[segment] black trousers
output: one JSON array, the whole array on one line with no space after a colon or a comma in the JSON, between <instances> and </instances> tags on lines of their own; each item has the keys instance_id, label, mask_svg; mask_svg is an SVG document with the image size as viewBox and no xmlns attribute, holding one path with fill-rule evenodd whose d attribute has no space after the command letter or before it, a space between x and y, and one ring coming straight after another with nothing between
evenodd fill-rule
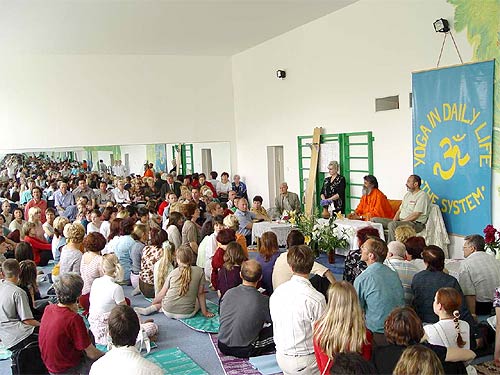
<instances>
[{"instance_id":1,"label":"black trousers","mask_svg":"<svg viewBox=\"0 0 500 375\"><path fill-rule=\"evenodd\" d=\"M218 345L219 349L223 354L232 356L240 358L246 358L253 357L269 353L275 350L275 345L273 339L273 333L272 326L264 328L260 331L258 339L251 344L247 346L241 347L229 347L218 340Z\"/></svg>"},{"instance_id":2,"label":"black trousers","mask_svg":"<svg viewBox=\"0 0 500 375\"><path fill-rule=\"evenodd\" d=\"M492 306L493 306L492 302L479 302L477 300L475 305L476 307L476 315L491 315L492 311Z\"/></svg>"}]
</instances>

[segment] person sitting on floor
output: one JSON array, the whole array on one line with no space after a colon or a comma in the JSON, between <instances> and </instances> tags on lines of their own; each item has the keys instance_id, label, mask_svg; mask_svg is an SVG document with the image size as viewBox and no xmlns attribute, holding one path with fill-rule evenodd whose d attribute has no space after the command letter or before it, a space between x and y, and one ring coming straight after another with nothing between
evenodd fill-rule
<instances>
[{"instance_id":1,"label":"person sitting on floor","mask_svg":"<svg viewBox=\"0 0 500 375\"><path fill-rule=\"evenodd\" d=\"M368 267L361 275L356 278L354 285L359 298L361 307L365 311L366 324L367 328L372 331L375 345L379 344L384 342L384 323L386 318L393 309L400 306L404 306L404 292L401 282L397 273L393 271L383 264L387 255L387 246L384 241L378 238L369 238L361 247L362 254L361 259L367 263Z\"/></svg>"},{"instance_id":2,"label":"person sitting on floor","mask_svg":"<svg viewBox=\"0 0 500 375\"><path fill-rule=\"evenodd\" d=\"M256 258L257 262L261 263L262 269L262 288L264 288L267 295L270 296L273 292L272 276L274 268L276 261L280 255L279 247L277 237L275 233L271 231L263 233L258 243L258 254Z\"/></svg>"},{"instance_id":3,"label":"person sitting on floor","mask_svg":"<svg viewBox=\"0 0 500 375\"><path fill-rule=\"evenodd\" d=\"M434 323L438 322L438 316L434 313L433 303L436 293L440 288L449 287L456 289L462 297L462 302L459 309L461 318L470 324L471 343L471 347L475 349L475 339L479 339L477 328L477 324L471 315L466 305L460 285L456 278L443 272L445 255L442 249L437 246L431 245L424 248L422 255L427 269L416 274L413 279L412 284L412 289L414 296L414 300L413 305L418 316L425 323Z\"/></svg>"},{"instance_id":4,"label":"person sitting on floor","mask_svg":"<svg viewBox=\"0 0 500 375\"><path fill-rule=\"evenodd\" d=\"M385 335L387 341L386 345L375 347L372 360L380 374L389 374L393 372L404 350L408 347L422 343L425 333L421 321L413 309L409 307L395 308L387 318L384 325ZM434 351L438 357L447 374L465 374L465 368L462 362L474 359L475 353L470 350L459 348L447 348L440 346L427 343L422 344Z\"/></svg>"},{"instance_id":5,"label":"person sitting on floor","mask_svg":"<svg viewBox=\"0 0 500 375\"><path fill-rule=\"evenodd\" d=\"M23 231L24 237L23 241L28 243L32 246L34 258L35 263L39 266L45 266L49 263L47 262L52 259L52 245L44 240L46 239L41 240L37 237L35 231L36 225L32 222L26 222L23 226Z\"/></svg>"},{"instance_id":6,"label":"person sitting on floor","mask_svg":"<svg viewBox=\"0 0 500 375\"><path fill-rule=\"evenodd\" d=\"M224 265L218 270L218 280L217 293L221 299L228 290L241 284L242 280L240 276L241 265L243 261L247 260L240 245L235 242L228 243L228 245L224 254Z\"/></svg>"},{"instance_id":7,"label":"person sitting on floor","mask_svg":"<svg viewBox=\"0 0 500 375\"><path fill-rule=\"evenodd\" d=\"M142 315L148 315L161 309L167 317L174 319L183 319L192 317L200 310L205 317L210 318L215 315L207 310L206 304L204 284L204 272L199 266L192 266L194 258L194 254L191 248L187 245L183 245L177 250L176 255L178 267L169 274L162 289L152 302L152 305L146 308L135 308L136 312Z\"/></svg>"},{"instance_id":8,"label":"person sitting on floor","mask_svg":"<svg viewBox=\"0 0 500 375\"><path fill-rule=\"evenodd\" d=\"M351 352L356 352L361 353L366 360L371 360L372 342L372 333L366 327L364 318L356 292L352 284L345 281L341 281L334 284L329 288L328 295L328 302L327 307L321 318L314 325L314 350L320 372L323 374L328 372L336 361L337 354Z\"/></svg>"},{"instance_id":9,"label":"person sitting on floor","mask_svg":"<svg viewBox=\"0 0 500 375\"><path fill-rule=\"evenodd\" d=\"M256 288L262 277L262 268L259 263L254 260L243 261L240 274L242 279L242 284L226 292L221 301L220 308L220 327L218 337L218 346L221 352L227 355L243 358L257 356L274 350L273 331L270 324L271 320L269 308L269 297L258 292Z\"/></svg>"},{"instance_id":10,"label":"person sitting on floor","mask_svg":"<svg viewBox=\"0 0 500 375\"><path fill-rule=\"evenodd\" d=\"M406 253L405 258L413 264L420 271L426 270L426 266L422 258L422 252L426 245L424 237L418 236L414 236L409 238L404 242L406 249Z\"/></svg>"},{"instance_id":11,"label":"person sitting on floor","mask_svg":"<svg viewBox=\"0 0 500 375\"><path fill-rule=\"evenodd\" d=\"M113 308L109 316L108 322L109 332L112 342L112 349L92 365L89 375L107 375L111 373L117 373L121 375L160 375L165 372L155 364L142 357L140 353L135 346L137 336L140 329L140 323L137 315L131 307L124 305L120 305Z\"/></svg>"},{"instance_id":12,"label":"person sitting on floor","mask_svg":"<svg viewBox=\"0 0 500 375\"><path fill-rule=\"evenodd\" d=\"M276 349L276 357L278 364L285 374L309 374L314 375L319 373L313 347L313 323L321 317L326 307L325 297L314 288L309 280L314 261L314 256L312 251L307 245L291 246L287 253L287 261L293 273L292 278L275 289L270 299L270 309L273 326Z\"/></svg>"},{"instance_id":13,"label":"person sitting on floor","mask_svg":"<svg viewBox=\"0 0 500 375\"><path fill-rule=\"evenodd\" d=\"M444 369L436 353L429 348L423 345L412 345L405 349L394 369L393 374L398 375L416 374L425 375L444 375Z\"/></svg>"},{"instance_id":14,"label":"person sitting on floor","mask_svg":"<svg viewBox=\"0 0 500 375\"><path fill-rule=\"evenodd\" d=\"M425 325L424 329L427 335L429 343L446 347L456 347L470 349L469 333L470 328L468 323L460 319L460 314L458 310L462 302L462 297L458 291L453 288L440 288L436 293L434 300L433 306L435 314L439 316L438 323Z\"/></svg>"},{"instance_id":15,"label":"person sitting on floor","mask_svg":"<svg viewBox=\"0 0 500 375\"><path fill-rule=\"evenodd\" d=\"M415 265L405 259L406 248L404 244L398 241L391 241L388 245L388 250L387 257L384 264L397 273L403 286L404 292L405 303L407 306L411 306L413 299L413 293L411 287L411 285L414 275L420 271Z\"/></svg>"},{"instance_id":16,"label":"person sitting on floor","mask_svg":"<svg viewBox=\"0 0 500 375\"><path fill-rule=\"evenodd\" d=\"M353 283L356 278L368 267L365 262L361 260L361 247L366 241L370 237L375 237L379 238L380 235L378 229L369 226L361 228L357 231L356 236L358 244L358 249L349 251L346 257L345 262L343 276L343 280Z\"/></svg>"},{"instance_id":17,"label":"person sitting on floor","mask_svg":"<svg viewBox=\"0 0 500 375\"><path fill-rule=\"evenodd\" d=\"M472 315L491 315L493 297L495 292L495 288L500 285L500 264L495 260L493 256L485 252L485 241L482 235L475 234L465 237L465 241L463 247L465 259L460 264L459 282L465 296L466 303Z\"/></svg>"},{"instance_id":18,"label":"person sitting on floor","mask_svg":"<svg viewBox=\"0 0 500 375\"><path fill-rule=\"evenodd\" d=\"M123 305L127 304L122 287L114 281L117 276L121 271L118 259L115 254L107 254L103 256L102 267L104 275L93 282L90 293L90 304L88 320L90 324L90 328L95 338L96 344L107 345L108 324L108 320L112 309L117 305ZM158 328L156 324L149 322L141 325L148 337L154 337L158 332Z\"/></svg>"},{"instance_id":19,"label":"person sitting on floor","mask_svg":"<svg viewBox=\"0 0 500 375\"><path fill-rule=\"evenodd\" d=\"M2 263L1 267L4 279L0 280L0 339L3 346L13 352L24 347L31 342L36 342L38 338L38 326L41 324L34 318L29 305L28 297L25 291L18 286L20 271L20 266L18 261L14 259L7 259Z\"/></svg>"},{"instance_id":20,"label":"person sitting on floor","mask_svg":"<svg viewBox=\"0 0 500 375\"><path fill-rule=\"evenodd\" d=\"M315 275L311 277L310 281L314 288L319 291L325 296L329 286L329 285L336 282L334 275L328 268L316 262L314 262L310 273ZM272 284L274 291L282 284L292 279L293 273L288 264L287 257L287 251L279 255L274 265L272 276ZM304 235L299 230L292 230L287 237L287 248L298 245L303 245L305 241Z\"/></svg>"},{"instance_id":21,"label":"person sitting on floor","mask_svg":"<svg viewBox=\"0 0 500 375\"><path fill-rule=\"evenodd\" d=\"M54 285L58 303L47 306L40 325L39 343L42 359L51 374L87 374L90 368L91 362L105 355L93 345L83 319L78 313L78 299L83 288L83 279L76 273L66 273L61 275Z\"/></svg>"}]
</instances>

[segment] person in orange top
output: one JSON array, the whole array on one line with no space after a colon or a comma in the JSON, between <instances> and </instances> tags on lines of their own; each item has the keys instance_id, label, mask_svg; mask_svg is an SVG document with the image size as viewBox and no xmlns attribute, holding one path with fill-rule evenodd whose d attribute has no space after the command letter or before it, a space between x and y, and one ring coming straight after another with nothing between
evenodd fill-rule
<instances>
[{"instance_id":1,"label":"person in orange top","mask_svg":"<svg viewBox=\"0 0 500 375\"><path fill-rule=\"evenodd\" d=\"M378 188L378 182L375 176L371 175L365 175L364 180L363 195L359 204L355 211L347 216L348 218L354 220L369 220L374 217L381 217L391 219L394 217L394 212L386 196Z\"/></svg>"},{"instance_id":2,"label":"person in orange top","mask_svg":"<svg viewBox=\"0 0 500 375\"><path fill-rule=\"evenodd\" d=\"M145 166L145 172L143 177L149 177L154 178L153 164L151 163L146 163Z\"/></svg>"}]
</instances>

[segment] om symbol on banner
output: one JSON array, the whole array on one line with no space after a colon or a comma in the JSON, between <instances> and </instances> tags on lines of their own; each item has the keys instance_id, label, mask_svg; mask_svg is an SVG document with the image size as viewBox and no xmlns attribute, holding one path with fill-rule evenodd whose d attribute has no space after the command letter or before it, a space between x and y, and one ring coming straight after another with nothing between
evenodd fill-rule
<instances>
[{"instance_id":1,"label":"om symbol on banner","mask_svg":"<svg viewBox=\"0 0 500 375\"><path fill-rule=\"evenodd\" d=\"M467 152L462 158L462 152L459 145L456 144L452 145L452 141L448 137L444 137L439 144L440 148L446 149L443 154L443 159L451 159L452 164L451 164L450 168L446 170L441 166L440 162L435 162L433 166L433 174L437 176L439 174L443 180L447 180L452 179L455 173L456 169L457 162L460 167L465 166L470 160L470 156ZM466 138L466 133L461 136L457 135L452 137L452 139L455 143L459 143Z\"/></svg>"}]
</instances>

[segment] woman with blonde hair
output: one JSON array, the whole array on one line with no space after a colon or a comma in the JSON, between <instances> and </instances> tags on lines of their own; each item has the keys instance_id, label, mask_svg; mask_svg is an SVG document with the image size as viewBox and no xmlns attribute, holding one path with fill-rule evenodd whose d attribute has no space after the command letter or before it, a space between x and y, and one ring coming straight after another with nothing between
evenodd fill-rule
<instances>
[{"instance_id":1,"label":"woman with blonde hair","mask_svg":"<svg viewBox=\"0 0 500 375\"><path fill-rule=\"evenodd\" d=\"M270 296L273 292L272 275L275 263L280 254L278 242L277 237L275 233L271 231L263 233L258 243L258 254L256 258L257 262L261 264L262 268L262 288L266 289L266 294Z\"/></svg>"},{"instance_id":2,"label":"woman with blonde hair","mask_svg":"<svg viewBox=\"0 0 500 375\"><path fill-rule=\"evenodd\" d=\"M167 241L163 243L163 254L161 258L154 264L154 272L153 270L154 284L155 296L159 294L165 283L167 277L174 269L173 263L175 251L174 246L171 242Z\"/></svg>"},{"instance_id":3,"label":"woman with blonde hair","mask_svg":"<svg viewBox=\"0 0 500 375\"><path fill-rule=\"evenodd\" d=\"M175 249L177 249L181 246L182 242L182 237L181 233L184 223L185 219L182 213L173 211L171 210L169 216L168 222L165 229L168 236L168 240L173 244Z\"/></svg>"},{"instance_id":4,"label":"woman with blonde hair","mask_svg":"<svg viewBox=\"0 0 500 375\"><path fill-rule=\"evenodd\" d=\"M59 266L60 267L59 274L61 275L68 272L74 272L80 274L80 270L83 250L83 242L85 234L85 229L82 224L75 222L66 225L64 228L64 235L67 240L67 244L62 248Z\"/></svg>"},{"instance_id":5,"label":"woman with blonde hair","mask_svg":"<svg viewBox=\"0 0 500 375\"><path fill-rule=\"evenodd\" d=\"M240 244L241 245L243 250L246 257L248 257L248 250L245 236L240 233L238 233L239 227L239 221L237 217L233 214L229 215L227 215L224 219L223 223L226 228L234 230L236 235L236 242Z\"/></svg>"},{"instance_id":6,"label":"woman with blonde hair","mask_svg":"<svg viewBox=\"0 0 500 375\"><path fill-rule=\"evenodd\" d=\"M411 237L412 237L416 236L416 232L414 228L408 225L404 225L397 227L395 230L395 240L404 243Z\"/></svg>"},{"instance_id":7,"label":"woman with blonde hair","mask_svg":"<svg viewBox=\"0 0 500 375\"><path fill-rule=\"evenodd\" d=\"M51 258L52 260L52 246L47 242L43 239L43 240L36 236L36 224L29 221L24 223L23 227L23 231L24 241L28 243L32 246L34 259L35 263L39 266L46 266Z\"/></svg>"},{"instance_id":8,"label":"woman with blonde hair","mask_svg":"<svg viewBox=\"0 0 500 375\"><path fill-rule=\"evenodd\" d=\"M215 315L208 311L206 305L203 270L197 266L192 266L194 255L192 249L187 245L183 245L176 251L176 256L178 267L168 275L163 288L153 301L152 305L146 308L135 308L135 311L142 315L148 315L161 309L167 317L175 319L184 319L194 316L200 310L205 317L210 318Z\"/></svg>"},{"instance_id":9,"label":"woman with blonde hair","mask_svg":"<svg viewBox=\"0 0 500 375\"><path fill-rule=\"evenodd\" d=\"M405 375L409 374L430 375L443 375L444 373L443 366L435 353L430 349L422 345L414 345L405 349L394 370L392 375Z\"/></svg>"},{"instance_id":10,"label":"woman with blonde hair","mask_svg":"<svg viewBox=\"0 0 500 375\"><path fill-rule=\"evenodd\" d=\"M124 294L123 289L119 284L115 283L115 279L120 279L122 271L118 258L115 254L105 254L102 263L103 276L95 280L92 285L90 293L90 307L88 320L90 324L90 328L95 338L97 344L105 345L108 343L107 339L109 315L114 307L118 305L123 305L127 304ZM152 323L145 323L140 326L144 329L149 337L155 336L158 332L158 328L156 324Z\"/></svg>"},{"instance_id":11,"label":"woman with blonde hair","mask_svg":"<svg viewBox=\"0 0 500 375\"><path fill-rule=\"evenodd\" d=\"M313 340L314 350L318 365L321 374L329 373L335 359L335 355L339 353L356 352L361 354L367 360L371 360L372 342L372 333L366 328L365 321L358 297L354 288L349 282L341 281L331 285L328 291L328 304L326 309L322 316L315 324Z\"/></svg>"},{"instance_id":12,"label":"woman with blonde hair","mask_svg":"<svg viewBox=\"0 0 500 375\"><path fill-rule=\"evenodd\" d=\"M63 247L66 245L66 239L63 233L65 225L69 223L69 219L63 216L59 216L55 218L53 225L54 230L54 234L51 245L52 249L53 258L56 263L58 263L60 259L61 249Z\"/></svg>"},{"instance_id":13,"label":"woman with blonde hair","mask_svg":"<svg viewBox=\"0 0 500 375\"><path fill-rule=\"evenodd\" d=\"M36 238L40 239L41 240L45 240L43 225L41 220L42 210L38 207L31 207L28 211L28 222L31 222L35 224L34 233Z\"/></svg>"}]
</instances>

